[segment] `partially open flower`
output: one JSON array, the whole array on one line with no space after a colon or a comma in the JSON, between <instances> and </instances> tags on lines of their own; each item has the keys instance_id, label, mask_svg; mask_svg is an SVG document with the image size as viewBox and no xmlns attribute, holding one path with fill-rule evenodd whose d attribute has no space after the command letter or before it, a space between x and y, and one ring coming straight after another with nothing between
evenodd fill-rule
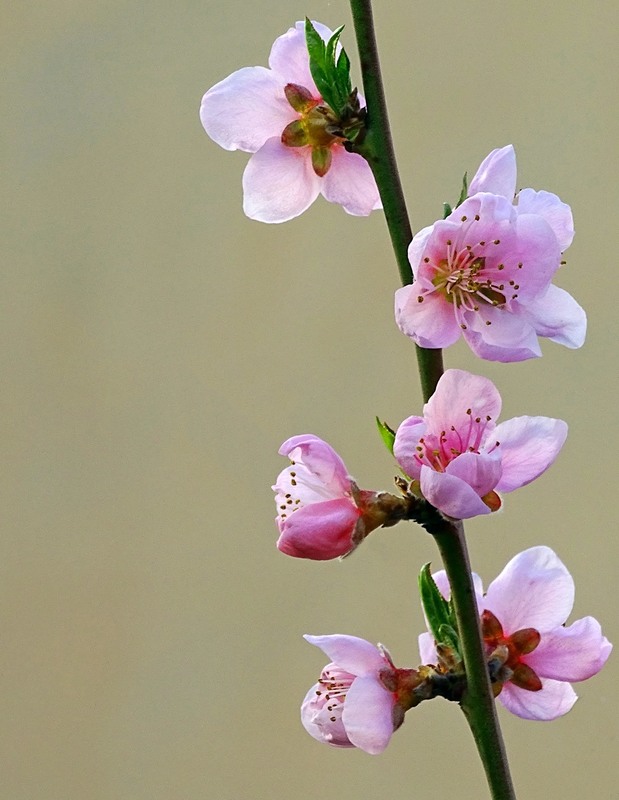
<instances>
[{"instance_id":1,"label":"partially open flower","mask_svg":"<svg viewBox=\"0 0 619 800\"><path fill-rule=\"evenodd\" d=\"M524 188L514 200L517 167L512 145L494 151L484 160L470 184L470 196L446 218L418 232L409 246L409 258L416 282L397 290L395 304L396 321L402 332L424 348L443 348L455 343L462 336L476 355L484 359L506 362L518 361L542 355L537 338L542 336L571 348L583 345L586 332L586 313L566 291L550 283L561 264L562 254L571 244L574 232L570 207L552 193Z\"/></svg>"},{"instance_id":2,"label":"partially open flower","mask_svg":"<svg viewBox=\"0 0 619 800\"><path fill-rule=\"evenodd\" d=\"M594 617L585 617L566 627L566 620L572 610L574 599L574 582L566 567L549 547L539 546L521 552L511 560L483 595L480 579L476 576L476 594L482 622L482 629L496 694L506 708L520 717L535 720L551 720L568 713L578 697L569 683L584 680L598 673L610 655L612 646L602 633L600 625ZM430 662L437 657L432 636L427 632L418 637L422 661ZM449 597L449 584L443 570L433 576L444 597Z\"/></svg>"},{"instance_id":3,"label":"partially open flower","mask_svg":"<svg viewBox=\"0 0 619 800\"><path fill-rule=\"evenodd\" d=\"M497 492L508 492L525 485L539 476L554 462L567 436L567 424L561 420L543 417L517 417L497 425L496 421L501 409L501 397L492 382L486 378L455 369L448 369L440 379L433 395L424 407L424 416L411 416L402 422L395 437L394 454L405 473L414 481L418 481L421 494L447 517L465 519L497 510L502 504Z\"/></svg>"},{"instance_id":4,"label":"partially open flower","mask_svg":"<svg viewBox=\"0 0 619 800\"><path fill-rule=\"evenodd\" d=\"M404 500L387 493L360 490L348 473L343 461L330 445L313 434L294 436L283 443L278 453L291 459L291 465L282 471L273 487L278 515L276 519L280 534L277 546L282 552L292 556L317 560L327 560L348 554L373 530L379 526L392 524L404 515L406 506Z\"/></svg>"},{"instance_id":5,"label":"partially open flower","mask_svg":"<svg viewBox=\"0 0 619 800\"><path fill-rule=\"evenodd\" d=\"M423 681L416 670L396 668L386 650L381 646L376 647L362 638L344 635L306 636L306 640L322 649L332 662L325 667L318 682L308 692L301 705L301 719L306 730L319 741L338 747L357 747L371 754L378 754L385 749L393 733L403 723L405 711L418 703L413 690Z\"/></svg>"}]
</instances>

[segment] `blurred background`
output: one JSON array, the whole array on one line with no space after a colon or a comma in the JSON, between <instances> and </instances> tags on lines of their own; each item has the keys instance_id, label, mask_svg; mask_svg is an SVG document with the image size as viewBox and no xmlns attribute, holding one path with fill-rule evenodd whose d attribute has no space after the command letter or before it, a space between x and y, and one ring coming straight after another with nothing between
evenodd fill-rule
<instances>
[{"instance_id":1,"label":"blurred background","mask_svg":"<svg viewBox=\"0 0 619 800\"><path fill-rule=\"evenodd\" d=\"M2 42L5 81L3 138L2 395L3 471L0 645L2 800L348 800L488 796L468 727L456 705L437 700L413 711L382 757L331 749L312 740L299 724L298 705L327 659L301 639L302 633L348 633L383 642L401 667L418 664L416 638L423 625L415 585L421 564L439 559L431 537L411 524L376 533L344 564L292 560L277 552L271 484L286 462L276 454L280 442L295 433L315 432L336 447L363 488L391 488L395 466L375 433L374 414L394 424L422 408L412 345L395 328L391 303L398 278L381 212L359 220L320 199L303 217L278 227L250 221L241 212L241 175L248 156L221 150L202 131L197 110L205 90L241 66L266 65L272 41L305 14L333 27L346 23L343 42L357 67L348 4L317 0L294 8L288 0L247 2L30 0L5 6ZM573 206L577 233L559 282L589 311L587 345L576 353L543 341L544 359L513 365L480 363L460 344L446 353L446 365L482 372L495 380L504 398L503 419L522 414L557 416L569 421L570 437L556 465L536 483L506 498L505 512L467 524L472 562L487 584L516 552L538 543L553 547L572 572L578 589L572 618L598 616L610 640L619 641L617 581L617 326L614 234L618 176L617 3L497 2L377 3L376 21L395 142L414 228L432 223L490 150L513 141L518 154L518 185L553 191ZM600 676L576 687L581 699L569 715L551 724L531 723L500 712L519 799L617 797L617 654Z\"/></svg>"}]
</instances>

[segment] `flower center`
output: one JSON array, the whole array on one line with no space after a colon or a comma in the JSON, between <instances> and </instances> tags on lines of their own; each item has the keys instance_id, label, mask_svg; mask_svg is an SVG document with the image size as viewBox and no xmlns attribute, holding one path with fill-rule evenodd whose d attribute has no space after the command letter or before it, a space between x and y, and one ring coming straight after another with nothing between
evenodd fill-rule
<instances>
[{"instance_id":1,"label":"flower center","mask_svg":"<svg viewBox=\"0 0 619 800\"><path fill-rule=\"evenodd\" d=\"M285 127L281 135L281 142L288 147L310 147L314 172L320 177L324 176L330 168L332 158L330 149L344 140L339 123L331 109L319 99L314 98L307 88L296 84L287 84L284 90L287 99L292 108L301 116Z\"/></svg>"},{"instance_id":2,"label":"flower center","mask_svg":"<svg viewBox=\"0 0 619 800\"><path fill-rule=\"evenodd\" d=\"M456 251L448 239L448 257L438 262L435 266L435 275L432 282L448 301L452 303L457 307L466 310L479 311L479 304L502 306L507 301L504 293L505 285L500 280L489 276L486 266L486 257L475 255L470 245Z\"/></svg>"},{"instance_id":3,"label":"flower center","mask_svg":"<svg viewBox=\"0 0 619 800\"><path fill-rule=\"evenodd\" d=\"M491 611L484 610L481 617L483 638L491 660L497 663L497 669L494 677L499 687L499 692L505 682L510 681L520 688L530 691L539 691L542 687L541 681L533 669L523 661L523 657L534 651L537 647L541 639L540 633L534 628L527 628L521 629L508 636L505 635L501 623Z\"/></svg>"},{"instance_id":4,"label":"flower center","mask_svg":"<svg viewBox=\"0 0 619 800\"><path fill-rule=\"evenodd\" d=\"M468 418L468 426L459 431L453 424L449 430L443 430L438 434L430 432L420 438L416 448L415 459L420 466L425 465L438 472L444 472L448 464L464 452L479 453L487 431L488 427L494 427L491 416L475 416L470 408L465 411Z\"/></svg>"}]
</instances>

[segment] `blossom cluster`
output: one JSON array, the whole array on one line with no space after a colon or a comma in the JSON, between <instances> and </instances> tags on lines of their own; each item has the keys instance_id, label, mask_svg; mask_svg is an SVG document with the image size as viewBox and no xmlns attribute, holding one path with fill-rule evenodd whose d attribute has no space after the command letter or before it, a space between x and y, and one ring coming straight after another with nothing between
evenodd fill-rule
<instances>
[{"instance_id":1,"label":"blossom cluster","mask_svg":"<svg viewBox=\"0 0 619 800\"><path fill-rule=\"evenodd\" d=\"M499 423L502 400L490 379L455 368L444 371L421 413L405 418L395 431L383 425L383 436L398 465L397 494L359 488L335 449L314 434L289 437L278 451L290 461L274 484L279 551L292 557L321 561L348 556L372 531L412 519L432 531L432 526L492 514L503 507L503 496L536 480L555 462L566 440L568 427L563 420L542 416L520 416ZM568 292L554 284L575 234L571 209L553 193L526 188L516 192L516 157L512 144L495 149L484 159L454 208L447 206L444 217L414 235L407 250L414 281L395 292L395 323L420 348L443 349L463 339L479 359L509 363L542 356L539 337L576 349L585 342L586 313ZM340 32L310 20L296 24L273 42L267 66L242 67L206 91L199 114L206 133L223 148L251 153L243 177L243 207L247 217L278 224L303 214L320 194L352 215L365 216L382 207L374 175L357 144L363 140L366 113L364 96L351 89L348 60L339 43ZM564 564L549 547L537 546L515 555L484 593L480 577L472 575L488 673L497 699L512 713L530 720L552 720L568 712L577 698L571 684L592 677L604 666L612 648L593 616L566 625L574 603L574 581ZM302 724L313 737L334 747L356 747L374 755L383 751L411 708L438 695L460 702L466 689L466 672L459 652L455 616L449 645L442 641L424 603L429 630L418 637L421 664L414 668L397 668L387 650L357 637L337 634L304 637L330 659L301 704ZM452 612L449 579L443 570L428 578L440 604Z\"/></svg>"}]
</instances>

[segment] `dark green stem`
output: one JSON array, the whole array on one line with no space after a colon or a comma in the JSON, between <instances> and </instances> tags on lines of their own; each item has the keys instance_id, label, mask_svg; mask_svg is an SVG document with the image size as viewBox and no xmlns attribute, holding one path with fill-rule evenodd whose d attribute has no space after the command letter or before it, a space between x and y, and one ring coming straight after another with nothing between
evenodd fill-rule
<instances>
[{"instance_id":1,"label":"dark green stem","mask_svg":"<svg viewBox=\"0 0 619 800\"><path fill-rule=\"evenodd\" d=\"M450 583L462 648L468 688L461 704L476 742L485 771L493 800L514 800L515 797L489 680L471 572L462 523L445 522L434 533ZM413 276L408 257L408 247L413 237L396 162L390 130L374 29L371 0L350 0L361 66L367 111L366 134L355 150L369 162L378 186L403 286L412 283ZM429 400L443 371L442 351L417 347L417 357L424 400Z\"/></svg>"},{"instance_id":2,"label":"dark green stem","mask_svg":"<svg viewBox=\"0 0 619 800\"><path fill-rule=\"evenodd\" d=\"M368 110L364 138L354 149L368 161L377 183L398 267L402 285L413 283L413 274L408 258L408 247L413 237L394 152L381 74L370 0L350 0L362 71L364 92ZM442 350L416 347L423 398L426 402L433 393L443 371Z\"/></svg>"},{"instance_id":3,"label":"dark green stem","mask_svg":"<svg viewBox=\"0 0 619 800\"><path fill-rule=\"evenodd\" d=\"M467 680L467 689L461 704L474 737L486 774L492 797L496 800L514 800L515 796L489 679L479 621L479 614L476 603L468 552L462 522L449 523L445 522L444 531L433 532L449 579Z\"/></svg>"}]
</instances>

